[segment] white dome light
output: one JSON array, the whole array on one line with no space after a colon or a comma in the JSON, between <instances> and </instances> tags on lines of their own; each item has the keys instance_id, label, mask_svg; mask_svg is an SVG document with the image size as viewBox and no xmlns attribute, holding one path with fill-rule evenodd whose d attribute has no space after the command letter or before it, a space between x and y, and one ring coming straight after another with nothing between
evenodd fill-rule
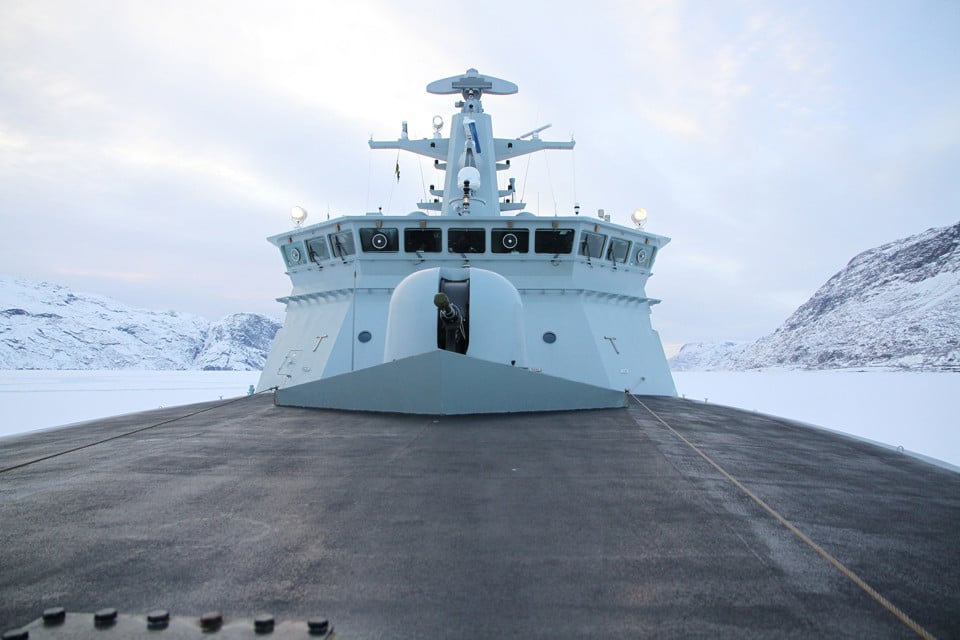
<instances>
[{"instance_id":1,"label":"white dome light","mask_svg":"<svg viewBox=\"0 0 960 640\"><path fill-rule=\"evenodd\" d=\"M291 210L291 219L298 225L302 224L307 217L307 211L303 208L299 206L294 206Z\"/></svg>"},{"instance_id":2,"label":"white dome light","mask_svg":"<svg viewBox=\"0 0 960 640\"><path fill-rule=\"evenodd\" d=\"M458 178L459 186L462 187L465 181L469 181L471 190L477 189L481 183L481 179L479 171L475 167L469 166L461 168L458 174Z\"/></svg>"},{"instance_id":3,"label":"white dome light","mask_svg":"<svg viewBox=\"0 0 960 640\"><path fill-rule=\"evenodd\" d=\"M647 211L643 208L638 208L631 214L631 218L634 223L638 225L643 225L647 218Z\"/></svg>"}]
</instances>

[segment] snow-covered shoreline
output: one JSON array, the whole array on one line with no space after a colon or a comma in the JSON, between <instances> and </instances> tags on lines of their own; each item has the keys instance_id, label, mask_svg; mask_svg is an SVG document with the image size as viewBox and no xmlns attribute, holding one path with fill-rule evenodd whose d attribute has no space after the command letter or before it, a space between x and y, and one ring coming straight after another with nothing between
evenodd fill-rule
<instances>
[{"instance_id":1,"label":"snow-covered shoreline","mask_svg":"<svg viewBox=\"0 0 960 640\"><path fill-rule=\"evenodd\" d=\"M782 417L909 451L960 467L960 432L957 428L955 399L960 393L960 374L945 372L913 372L849 369L817 371L767 369L758 371L730 372L673 372L678 392L686 397Z\"/></svg>"},{"instance_id":2,"label":"snow-covered shoreline","mask_svg":"<svg viewBox=\"0 0 960 640\"><path fill-rule=\"evenodd\" d=\"M960 467L960 436L953 406L960 391L960 373L854 370L804 371L771 369L745 372L674 372L678 392L688 398L770 414L897 447ZM0 371L0 415L4 415L0 436L59 426L113 415L243 395L258 380L259 372L142 371Z\"/></svg>"},{"instance_id":3,"label":"snow-covered shoreline","mask_svg":"<svg viewBox=\"0 0 960 640\"><path fill-rule=\"evenodd\" d=\"M259 371L220 371L60 370L0 370L0 415L5 416L0 428L0 437L121 414L244 395L259 378Z\"/></svg>"}]
</instances>

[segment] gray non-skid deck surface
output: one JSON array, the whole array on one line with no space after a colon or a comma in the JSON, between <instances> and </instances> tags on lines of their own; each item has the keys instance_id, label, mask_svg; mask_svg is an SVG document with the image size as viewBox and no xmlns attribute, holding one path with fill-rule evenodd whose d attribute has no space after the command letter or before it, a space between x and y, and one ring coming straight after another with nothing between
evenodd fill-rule
<instances>
[{"instance_id":1,"label":"gray non-skid deck surface","mask_svg":"<svg viewBox=\"0 0 960 640\"><path fill-rule=\"evenodd\" d=\"M217 609L242 618L269 611L282 620L326 615L342 638L457 637L912 637L909 629L741 493L641 407L603 411L438 418L279 408L260 395L137 434L0 474L0 630L28 623L49 605L90 612L109 605L134 614L164 606L177 616ZM682 400L644 398L644 402L763 499L932 633L943 637L960 636L960 475L873 446L757 415ZM187 412L177 407L0 441L0 468Z\"/></svg>"}]
</instances>

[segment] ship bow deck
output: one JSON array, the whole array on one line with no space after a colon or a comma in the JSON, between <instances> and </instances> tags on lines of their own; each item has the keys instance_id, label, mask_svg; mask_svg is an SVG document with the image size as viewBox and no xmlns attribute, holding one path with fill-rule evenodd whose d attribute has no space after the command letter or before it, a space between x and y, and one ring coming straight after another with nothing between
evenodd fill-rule
<instances>
[{"instance_id":1,"label":"ship bow deck","mask_svg":"<svg viewBox=\"0 0 960 640\"><path fill-rule=\"evenodd\" d=\"M913 635L909 627L725 477L719 467L925 629L944 638L960 633L956 594L960 592L960 478L955 474L868 444L772 418L678 399L643 398L626 409L452 417L375 414L277 407L264 395L229 404L169 409L3 440L1 454L0 501L2 560L0 627L24 625L50 605L91 612L106 606L141 614L161 606L180 616L214 610L245 618L267 610L281 620L328 615L341 637L547 637L585 635L601 637L893 637ZM17 465L145 427L142 431L22 466Z\"/></svg>"}]
</instances>

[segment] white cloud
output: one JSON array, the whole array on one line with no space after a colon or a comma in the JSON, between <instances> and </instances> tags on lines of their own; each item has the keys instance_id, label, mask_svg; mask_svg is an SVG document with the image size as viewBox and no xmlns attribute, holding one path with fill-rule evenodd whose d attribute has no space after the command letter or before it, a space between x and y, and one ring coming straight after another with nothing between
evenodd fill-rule
<instances>
[{"instance_id":1,"label":"white cloud","mask_svg":"<svg viewBox=\"0 0 960 640\"><path fill-rule=\"evenodd\" d=\"M29 138L25 135L16 131L0 122L0 161L4 158L9 158L15 153L19 154L29 147Z\"/></svg>"},{"instance_id":2,"label":"white cloud","mask_svg":"<svg viewBox=\"0 0 960 640\"><path fill-rule=\"evenodd\" d=\"M513 171L532 208L565 213L578 200L586 213L602 207L621 223L638 204L651 210L651 230L675 237L661 257L653 287L666 304L656 310L674 341L723 330L719 316L744 337L761 313L763 329L857 250L955 217L960 131L956 64L956 24L927 11L899 10L866 23L849 8L747 0L717 5L691 1L605 2L573 6L491 0L462 13L400 2L188 2L8 0L0 5L0 212L6 230L0 270L47 269L50 261L14 242L16 237L48 237L50 224L72 241L52 258L83 277L154 273L171 281L166 290L194 304L208 295L182 274L197 270L226 291L230 282L256 282L264 300L286 293L283 269L261 237L283 229L290 204L304 204L313 215L352 213L379 206L406 213L422 195L417 157L401 155L402 184L391 179L396 155L368 152L366 137L396 137L401 119L410 121L411 136L429 135L429 117L438 112L448 120L453 98L427 95L424 83L474 67L520 84L521 95L484 101L502 137L553 121L550 140L578 132L576 153L536 154ZM213 248L218 242L266 257L229 261ZM882 46L886 32L902 34L897 47ZM438 179L428 165L423 176L427 184ZM122 254L129 270L110 264Z\"/></svg>"},{"instance_id":3,"label":"white cloud","mask_svg":"<svg viewBox=\"0 0 960 640\"><path fill-rule=\"evenodd\" d=\"M668 133L686 136L694 136L702 133L701 128L695 118L690 115L674 111L664 111L649 107L641 107L640 112L644 117L660 129Z\"/></svg>"},{"instance_id":4,"label":"white cloud","mask_svg":"<svg viewBox=\"0 0 960 640\"><path fill-rule=\"evenodd\" d=\"M177 179L204 183L207 188L230 193L243 193L246 199L263 206L292 201L291 192L270 181L268 177L259 174L255 171L243 166L237 157L217 151L191 147L172 145L160 139L143 137L139 139L130 139L110 145L103 149L105 157L128 168L175 175Z\"/></svg>"},{"instance_id":5,"label":"white cloud","mask_svg":"<svg viewBox=\"0 0 960 640\"><path fill-rule=\"evenodd\" d=\"M66 267L54 267L51 271L57 275L74 278L79 277L84 278L105 279L139 283L154 279L157 276L152 276L146 273L114 270L100 270L78 269Z\"/></svg>"}]
</instances>

